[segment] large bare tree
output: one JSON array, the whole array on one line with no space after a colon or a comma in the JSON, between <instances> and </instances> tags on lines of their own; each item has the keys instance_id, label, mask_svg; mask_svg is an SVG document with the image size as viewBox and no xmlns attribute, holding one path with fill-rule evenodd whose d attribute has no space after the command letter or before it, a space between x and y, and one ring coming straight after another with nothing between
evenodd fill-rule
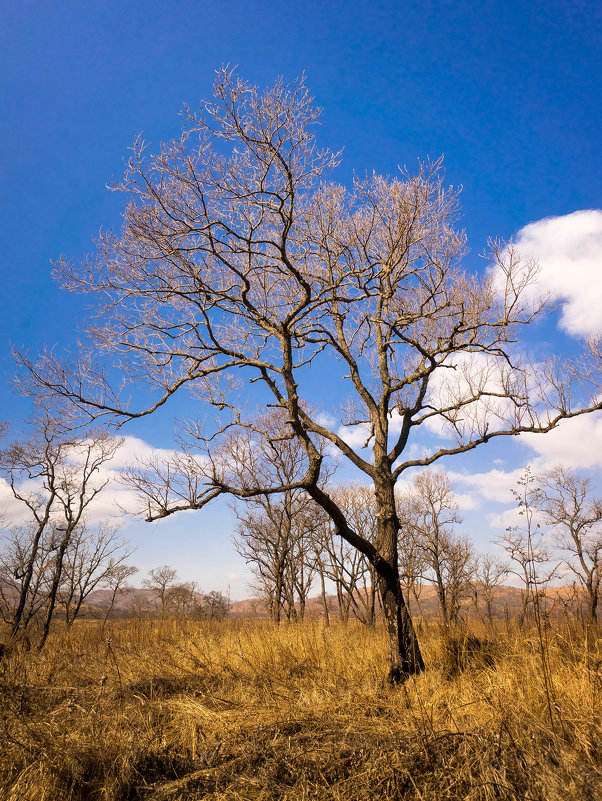
<instances>
[{"instance_id":1,"label":"large bare tree","mask_svg":"<svg viewBox=\"0 0 602 801\"><path fill-rule=\"evenodd\" d=\"M467 274L460 265L467 249L464 234L456 228L458 192L445 188L439 164L422 166L416 174L386 178L371 173L348 189L330 182L339 156L316 146L315 129L320 113L301 80L289 86L280 81L263 94L224 69L217 76L213 98L196 113L187 109L184 133L151 156L142 140L136 142L120 189L129 195L121 235L101 234L96 257L82 264L58 263L55 273L65 288L97 294L100 306L89 330L90 344L70 360L57 360L48 352L36 361L20 357L30 376L25 390L66 398L91 418L109 414L122 421L153 413L186 385L217 414L200 429L212 459L180 459L170 466L152 466L147 478L146 516L150 521L184 509L199 509L222 494L245 498L303 488L330 517L338 534L370 560L376 572L390 637L390 681L396 682L423 669L423 660L402 595L398 566L399 523L394 487L405 470L472 449L496 437L548 431L564 419L600 407L597 383L588 396L574 396L570 382L592 380L592 370L563 363L524 365L513 345L522 330L546 310L546 303L531 300L536 266L522 263L513 247L494 246L491 257L496 269L481 276ZM290 485L245 485L219 456L221 435L254 424L246 412L256 404L279 408L287 419L287 435L301 443L307 460L304 476ZM320 482L325 441L374 485L378 530L374 543L356 532L343 510ZM323 405L325 380L346 403L344 421L366 435L355 447L336 421L314 410ZM440 425L448 437L419 456L409 447L426 424ZM256 437L269 439L270 433L254 427ZM141 391L144 386L155 391L148 401ZM153 480L165 485L152 490Z\"/></svg>"}]
</instances>

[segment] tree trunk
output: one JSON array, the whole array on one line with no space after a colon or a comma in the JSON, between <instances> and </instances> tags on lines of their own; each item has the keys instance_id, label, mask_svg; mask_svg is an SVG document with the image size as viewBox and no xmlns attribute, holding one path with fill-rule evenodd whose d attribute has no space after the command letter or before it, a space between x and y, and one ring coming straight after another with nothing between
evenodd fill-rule
<instances>
[{"instance_id":1,"label":"tree trunk","mask_svg":"<svg viewBox=\"0 0 602 801\"><path fill-rule=\"evenodd\" d=\"M321 595L324 612L324 616L325 626L329 628L330 622L328 603L328 600L326 594L324 572L320 565L319 574L320 572L321 591Z\"/></svg>"},{"instance_id":2,"label":"tree trunk","mask_svg":"<svg viewBox=\"0 0 602 801\"><path fill-rule=\"evenodd\" d=\"M39 525L34 536L31 549L27 563L25 574L23 577L19 596L19 600L11 622L11 639L16 636L22 624L26 606L33 577L34 569L40 545L40 541L46 525L48 514Z\"/></svg>"},{"instance_id":3,"label":"tree trunk","mask_svg":"<svg viewBox=\"0 0 602 801\"><path fill-rule=\"evenodd\" d=\"M48 637L55 608L57 595L63 572L64 557L71 538L72 529L67 529L64 537L57 551L55 562L55 568L47 602L47 610L43 626L42 634L38 646L38 651L43 648Z\"/></svg>"},{"instance_id":4,"label":"tree trunk","mask_svg":"<svg viewBox=\"0 0 602 801\"><path fill-rule=\"evenodd\" d=\"M399 581L395 582L388 577L380 576L379 581L383 608L389 636L390 652L390 665L388 680L390 684L395 685L424 670L424 664L410 615L405 604Z\"/></svg>"},{"instance_id":5,"label":"tree trunk","mask_svg":"<svg viewBox=\"0 0 602 801\"><path fill-rule=\"evenodd\" d=\"M595 625L597 621L598 592L598 588L594 586L594 583L592 577L585 583L589 598L588 610L590 622Z\"/></svg>"},{"instance_id":6,"label":"tree trunk","mask_svg":"<svg viewBox=\"0 0 602 801\"><path fill-rule=\"evenodd\" d=\"M424 671L424 664L412 621L403 597L398 566L398 543L399 521L395 510L394 487L389 485L375 490L378 508L378 540L380 552L387 565L377 569L381 599L389 636L390 652L390 666L387 681L392 685L396 685L412 676Z\"/></svg>"}]
</instances>

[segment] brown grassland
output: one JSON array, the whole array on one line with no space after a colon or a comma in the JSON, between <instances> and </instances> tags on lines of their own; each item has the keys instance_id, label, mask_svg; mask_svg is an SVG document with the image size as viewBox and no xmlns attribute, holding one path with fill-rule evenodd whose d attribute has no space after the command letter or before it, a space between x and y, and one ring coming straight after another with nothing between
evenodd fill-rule
<instances>
[{"instance_id":1,"label":"brown grassland","mask_svg":"<svg viewBox=\"0 0 602 801\"><path fill-rule=\"evenodd\" d=\"M382 682L387 660L385 631L352 623L325 628L319 621L277 626L257 621L196 622L135 620L111 622L104 631L98 623L84 622L68 632L56 629L43 652L18 646L0 659L0 797L1 801L123 800L182 801L186 799L333 799L348 801L375 799L507 799L561 801L602 799L602 636L569 623L555 623L543 632L518 630L510 623L445 638L435 622L419 624L428 670L395 689Z\"/></svg>"}]
</instances>

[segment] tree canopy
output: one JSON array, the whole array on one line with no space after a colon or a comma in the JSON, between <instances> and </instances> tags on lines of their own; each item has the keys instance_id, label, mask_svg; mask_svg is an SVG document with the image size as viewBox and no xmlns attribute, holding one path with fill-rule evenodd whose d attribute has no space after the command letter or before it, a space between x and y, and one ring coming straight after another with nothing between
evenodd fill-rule
<instances>
[{"instance_id":1,"label":"tree canopy","mask_svg":"<svg viewBox=\"0 0 602 801\"><path fill-rule=\"evenodd\" d=\"M560 420L600 408L597 344L593 342L580 361L531 361L515 346L523 330L552 307L533 291L538 265L523 262L511 244L491 243L490 267L477 276L463 269L467 238L458 227L458 191L445 186L440 161L391 178L369 173L347 188L331 181L340 155L318 147L315 132L320 114L302 80L289 86L280 80L263 94L225 69L218 74L213 98L197 113L186 108L184 133L152 155L143 141L136 141L122 182L115 188L129 195L121 234L101 234L96 257L76 266L63 261L56 266L57 277L67 289L95 294L100 304L89 328L90 343L70 363L46 353L37 362L21 356L34 391L66 400L92 420L107 415L121 421L151 414L187 385L205 413L209 406L215 415L180 432L189 449L169 464L151 463L131 477L144 495L148 520L186 508L198 509L222 493L244 498L303 488L331 518L337 532L370 560L378 574L392 645L392 680L422 668L422 663L401 594L396 556L399 527L393 487L403 472L476 447L495 437L552 430ZM374 485L379 530L373 542L358 534L320 479L326 445L351 462ZM293 482L244 482L232 459L242 435L274 444L294 438L302 449L304 466ZM322 390L312 375L324 375L325 364L337 386L344 412L334 424L320 411ZM409 447L424 427L444 434L430 450L417 457ZM129 401L132 388L143 384L155 392L148 406ZM359 426L366 439L355 448L340 424ZM274 408L284 421L277 429L261 423L266 408Z\"/></svg>"}]
</instances>

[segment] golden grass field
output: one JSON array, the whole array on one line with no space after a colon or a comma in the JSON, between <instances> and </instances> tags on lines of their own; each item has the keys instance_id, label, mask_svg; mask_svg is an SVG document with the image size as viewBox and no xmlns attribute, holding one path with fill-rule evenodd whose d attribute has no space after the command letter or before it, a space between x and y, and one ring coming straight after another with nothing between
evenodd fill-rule
<instances>
[{"instance_id":1,"label":"golden grass field","mask_svg":"<svg viewBox=\"0 0 602 801\"><path fill-rule=\"evenodd\" d=\"M424 674L395 689L384 684L387 655L384 629L368 629L355 623L325 628L318 620L278 627L255 621L208 622L134 620L113 622L103 631L98 623L84 621L68 632L57 629L42 652L15 648L0 661L0 800L5 801L60 801L64 799L174 801L193 799L335 799L345 801L376 799L503 799L602 800L602 637L562 623L545 632L545 639L508 625L475 631L479 641L460 633L451 645L434 622L421 625L421 641L429 668Z\"/></svg>"}]
</instances>

